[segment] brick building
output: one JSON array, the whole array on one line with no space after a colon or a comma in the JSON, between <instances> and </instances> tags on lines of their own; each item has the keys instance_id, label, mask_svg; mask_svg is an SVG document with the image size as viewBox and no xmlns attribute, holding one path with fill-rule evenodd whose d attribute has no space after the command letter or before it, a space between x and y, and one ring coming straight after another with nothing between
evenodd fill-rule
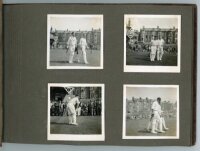
<instances>
[{"instance_id":1,"label":"brick building","mask_svg":"<svg viewBox=\"0 0 200 151\"><path fill-rule=\"evenodd\" d=\"M145 28L145 26L142 27L144 28L141 28L139 33L138 40L139 41L146 43L149 43L151 41L152 37L156 37L161 38L162 36L166 44L177 44L177 41L178 29L174 27L172 28L160 28L158 25L157 28Z\"/></svg>"},{"instance_id":2,"label":"brick building","mask_svg":"<svg viewBox=\"0 0 200 151\"><path fill-rule=\"evenodd\" d=\"M74 87L74 91L73 89L72 94L73 96L78 95L80 99L86 100L87 99L100 99L101 101L101 87ZM54 101L58 101L63 100L63 99L67 93L66 94L66 90L62 87L51 87L50 92L51 90L51 100Z\"/></svg>"},{"instance_id":3,"label":"brick building","mask_svg":"<svg viewBox=\"0 0 200 151\"><path fill-rule=\"evenodd\" d=\"M165 42L164 46L164 50L170 52L177 52L178 34L178 29L174 27L170 28L161 28L158 26L154 28L148 28L144 26L142 27L138 30L134 29L134 27L131 23L131 22L130 18L126 26L126 39L127 47L128 47L134 50L142 50L142 51L151 49L149 48L152 37L156 37L158 38L162 37L163 38Z\"/></svg>"},{"instance_id":4,"label":"brick building","mask_svg":"<svg viewBox=\"0 0 200 151\"><path fill-rule=\"evenodd\" d=\"M132 27L131 21L130 18L126 26L127 34L129 34L131 30L133 32L132 34L134 39L137 39L138 42L149 43L151 41L152 37L159 37L157 38L163 37L164 40L166 44L177 44L178 33L178 29L174 27L172 28L161 28L158 26L155 28L146 28L144 25L139 31L137 30L133 30L134 26Z\"/></svg>"},{"instance_id":5,"label":"brick building","mask_svg":"<svg viewBox=\"0 0 200 151\"><path fill-rule=\"evenodd\" d=\"M133 96L131 100L126 99L126 107L127 115L137 118L149 118L151 114L151 106L154 101L157 101L152 99L146 98L135 98ZM176 115L177 103L171 103L173 102L163 100L161 103L162 112L163 110L164 112L164 116L169 117L175 117Z\"/></svg>"},{"instance_id":6,"label":"brick building","mask_svg":"<svg viewBox=\"0 0 200 151\"><path fill-rule=\"evenodd\" d=\"M101 29L93 29L93 28L89 31L84 31L80 30L76 31L72 31L68 30L68 29L64 31L65 30L53 30L53 28L51 28L50 33L50 38L58 37L58 47L65 48L66 46L66 44L69 38L71 33L74 32L75 32L75 38L76 36L78 43L80 39L82 35L82 34L86 34L86 38L88 45L91 49L98 50L100 50L101 42Z\"/></svg>"},{"instance_id":7,"label":"brick building","mask_svg":"<svg viewBox=\"0 0 200 151\"><path fill-rule=\"evenodd\" d=\"M101 87L77 87L76 89L75 87L74 94L74 95L78 95L80 99L90 99L101 98Z\"/></svg>"}]
</instances>

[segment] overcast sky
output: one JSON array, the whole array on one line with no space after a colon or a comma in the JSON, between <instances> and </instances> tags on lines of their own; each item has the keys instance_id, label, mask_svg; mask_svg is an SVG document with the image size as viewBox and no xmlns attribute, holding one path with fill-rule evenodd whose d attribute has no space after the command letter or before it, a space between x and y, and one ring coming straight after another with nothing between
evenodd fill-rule
<instances>
[{"instance_id":1,"label":"overcast sky","mask_svg":"<svg viewBox=\"0 0 200 151\"><path fill-rule=\"evenodd\" d=\"M155 87L157 88L149 87L127 87L126 92L126 97L127 99L131 99L132 97L139 98L139 97L144 98L148 97L150 99L156 99L157 97L161 97L162 100L175 102L177 99L177 89L175 88Z\"/></svg>"},{"instance_id":2,"label":"overcast sky","mask_svg":"<svg viewBox=\"0 0 200 151\"><path fill-rule=\"evenodd\" d=\"M78 17L78 15L75 17L68 16L58 17L50 17L50 27L57 30L80 30L91 30L92 28L95 29L101 29L102 21L103 20L99 17L91 16L93 17L84 17L80 15Z\"/></svg>"},{"instance_id":3,"label":"overcast sky","mask_svg":"<svg viewBox=\"0 0 200 151\"><path fill-rule=\"evenodd\" d=\"M130 17L131 23L132 28L138 30L142 28L144 25L147 28L157 28L158 25L161 28L174 28L172 27L178 28L178 20L177 16L168 17L164 18L166 17L148 17L148 16L147 14L145 18L145 16L140 17L134 16L127 17L126 24L128 21Z\"/></svg>"}]
</instances>

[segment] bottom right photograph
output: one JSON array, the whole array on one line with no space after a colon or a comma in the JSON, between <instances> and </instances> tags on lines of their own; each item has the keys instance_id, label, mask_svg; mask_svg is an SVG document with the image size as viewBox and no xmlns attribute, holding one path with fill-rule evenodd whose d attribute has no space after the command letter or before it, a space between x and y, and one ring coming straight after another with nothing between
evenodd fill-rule
<instances>
[{"instance_id":1,"label":"bottom right photograph","mask_svg":"<svg viewBox=\"0 0 200 151\"><path fill-rule=\"evenodd\" d=\"M134 85L128 84L123 86L123 122L122 139L179 139L179 85Z\"/></svg>"}]
</instances>

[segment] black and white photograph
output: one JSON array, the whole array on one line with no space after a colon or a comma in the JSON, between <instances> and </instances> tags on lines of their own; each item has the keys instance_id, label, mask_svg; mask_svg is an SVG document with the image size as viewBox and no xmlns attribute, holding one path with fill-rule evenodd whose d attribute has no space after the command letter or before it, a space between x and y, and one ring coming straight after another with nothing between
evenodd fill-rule
<instances>
[{"instance_id":1,"label":"black and white photograph","mask_svg":"<svg viewBox=\"0 0 200 151\"><path fill-rule=\"evenodd\" d=\"M69 14L48 14L47 17L47 69L103 69L103 15L83 15L75 14L77 15Z\"/></svg>"},{"instance_id":2,"label":"black and white photograph","mask_svg":"<svg viewBox=\"0 0 200 151\"><path fill-rule=\"evenodd\" d=\"M129 15L124 15L124 72L164 72L179 73L180 71L181 37L181 15L143 15L131 14Z\"/></svg>"},{"instance_id":3,"label":"black and white photograph","mask_svg":"<svg viewBox=\"0 0 200 151\"><path fill-rule=\"evenodd\" d=\"M104 104L104 84L80 84L76 83L72 84L64 84L49 83L48 86L48 126L47 135L48 133L47 139L50 140L74 141L104 141L105 137Z\"/></svg>"},{"instance_id":4,"label":"black and white photograph","mask_svg":"<svg viewBox=\"0 0 200 151\"><path fill-rule=\"evenodd\" d=\"M179 139L179 85L124 85L123 104L123 131L122 138L125 139Z\"/></svg>"}]
</instances>

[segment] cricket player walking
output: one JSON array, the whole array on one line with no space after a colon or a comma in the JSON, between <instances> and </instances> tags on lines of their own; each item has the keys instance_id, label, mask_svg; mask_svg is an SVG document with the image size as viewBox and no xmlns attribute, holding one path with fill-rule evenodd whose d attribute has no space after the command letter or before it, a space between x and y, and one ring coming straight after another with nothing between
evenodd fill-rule
<instances>
[{"instance_id":1,"label":"cricket player walking","mask_svg":"<svg viewBox=\"0 0 200 151\"><path fill-rule=\"evenodd\" d=\"M156 41L154 36L153 35L151 42L151 48L150 57L150 61L154 61L155 59L157 48L157 39Z\"/></svg>"},{"instance_id":2,"label":"cricket player walking","mask_svg":"<svg viewBox=\"0 0 200 151\"><path fill-rule=\"evenodd\" d=\"M151 133L157 134L156 133L157 125L157 123L159 128L158 132L163 133L165 133L165 131L163 131L163 126L161 116L160 116L162 111L161 108L160 104L161 102L161 98L157 98L157 101L153 102L151 109L152 109L153 113L152 124L152 128Z\"/></svg>"},{"instance_id":3,"label":"cricket player walking","mask_svg":"<svg viewBox=\"0 0 200 151\"><path fill-rule=\"evenodd\" d=\"M88 64L86 50L86 48L88 48L86 40L86 34L83 34L81 39L80 40L79 45L81 49L81 52L83 53L79 53L78 56L78 62L80 62L81 55L83 55L83 60L85 64Z\"/></svg>"},{"instance_id":4,"label":"cricket player walking","mask_svg":"<svg viewBox=\"0 0 200 151\"><path fill-rule=\"evenodd\" d=\"M70 37L69 38L67 42L67 47L69 50L69 62L70 64L73 63L73 59L75 51L75 49L77 45L77 40L75 36L75 34L76 33L72 32Z\"/></svg>"},{"instance_id":5,"label":"cricket player walking","mask_svg":"<svg viewBox=\"0 0 200 151\"><path fill-rule=\"evenodd\" d=\"M160 61L162 60L162 57L164 53L163 48L165 42L164 42L163 38L160 38L158 41L158 45L157 56L157 60Z\"/></svg>"}]
</instances>

